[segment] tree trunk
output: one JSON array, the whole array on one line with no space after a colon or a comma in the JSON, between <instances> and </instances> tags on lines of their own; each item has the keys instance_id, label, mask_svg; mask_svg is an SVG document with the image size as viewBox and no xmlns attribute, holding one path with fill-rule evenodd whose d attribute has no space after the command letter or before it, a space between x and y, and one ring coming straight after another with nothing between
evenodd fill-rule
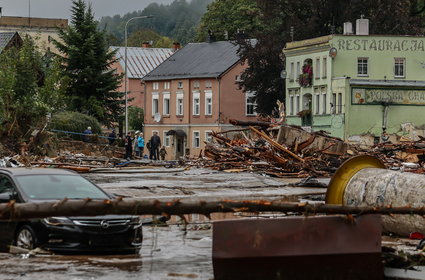
<instances>
[{"instance_id":1,"label":"tree trunk","mask_svg":"<svg viewBox=\"0 0 425 280\"><path fill-rule=\"evenodd\" d=\"M330 214L382 214L386 215L399 214L412 214L425 215L425 207L412 208L408 206L402 207L359 207L324 204L291 203L285 202L261 201L235 201L229 200L207 201L180 200L170 201L161 201L149 199L123 199L119 198L114 200L93 200L89 199L81 200L71 200L65 199L61 201L53 202L27 203L15 203L13 202L0 204L0 220L16 220L36 218L41 218L53 216L94 216L110 214L158 215L164 214L171 215L196 214L202 214L208 216L212 213L225 212L271 212L313 214L319 213Z\"/></svg>"}]
</instances>

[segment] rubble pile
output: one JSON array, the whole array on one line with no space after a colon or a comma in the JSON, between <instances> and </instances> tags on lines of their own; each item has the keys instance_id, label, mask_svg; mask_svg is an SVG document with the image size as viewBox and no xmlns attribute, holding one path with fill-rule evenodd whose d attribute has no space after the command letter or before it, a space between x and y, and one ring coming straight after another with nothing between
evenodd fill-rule
<instances>
[{"instance_id":1,"label":"rubble pile","mask_svg":"<svg viewBox=\"0 0 425 280\"><path fill-rule=\"evenodd\" d=\"M201 158L193 162L193 164L228 172L254 171L277 177L308 177L312 176L321 177L330 177L340 164L351 156L354 152L346 148L342 151L337 152L330 149L344 142L339 139L326 136L319 133L306 133L306 135L297 135L296 140L291 145L284 141L277 141L270 133L273 129L265 129L262 127L257 128L253 126L249 126L249 128L238 131L238 137L231 139L224 136L227 133L212 133L211 135L216 143L207 143L205 149L204 154L206 158ZM295 127L289 130L296 134L301 133ZM281 126L277 138L281 136L284 129ZM290 137L284 137L287 141ZM249 132L250 137L245 133ZM317 145L318 140L321 144ZM302 138L306 136L305 140Z\"/></svg>"},{"instance_id":2,"label":"rubble pile","mask_svg":"<svg viewBox=\"0 0 425 280\"><path fill-rule=\"evenodd\" d=\"M375 145L368 154L372 155L378 158L390 169L421 174L425 174L425 138L421 138L417 141L405 141L398 143L392 143L388 142ZM364 153L368 153L365 150Z\"/></svg>"}]
</instances>

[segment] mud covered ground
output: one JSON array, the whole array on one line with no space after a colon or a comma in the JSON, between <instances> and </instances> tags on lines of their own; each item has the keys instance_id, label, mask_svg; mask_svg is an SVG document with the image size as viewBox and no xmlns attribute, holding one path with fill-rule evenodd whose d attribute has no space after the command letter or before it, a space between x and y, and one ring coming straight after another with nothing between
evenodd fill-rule
<instances>
[{"instance_id":1,"label":"mud covered ground","mask_svg":"<svg viewBox=\"0 0 425 280\"><path fill-rule=\"evenodd\" d=\"M178 225L178 219L173 218L167 227L156 227L148 226L144 227L144 240L140 255L116 256L37 256L30 259L25 255L0 254L0 279L60 279L103 279L107 280L130 279L150 279L154 280L171 279L213 279L211 225L207 219L198 215L194 215L188 219L191 223L185 232L182 226ZM196 199L215 199L220 198L251 199L258 198L284 200L296 200L309 197L323 197L326 188L301 188L292 186L301 179L274 179L260 174L244 173L227 173L195 168L183 171L159 168L152 170L145 169L143 173L95 173L83 175L111 193L128 197L146 197L158 199L174 199L182 197L190 197ZM215 217L224 218L229 216L222 214Z\"/></svg>"},{"instance_id":2,"label":"mud covered ground","mask_svg":"<svg viewBox=\"0 0 425 280\"><path fill-rule=\"evenodd\" d=\"M126 279L149 279L153 280L172 279L213 279L213 274L211 256L211 230L199 227L189 227L185 234L181 226L174 225L167 227L144 227L144 240L140 255L130 255L124 256L120 255L90 256L63 256L59 255L49 256L38 256L30 258L25 255L0 254L0 279L23 279L57 280L66 279L78 280L95 279L111 280Z\"/></svg>"}]
</instances>

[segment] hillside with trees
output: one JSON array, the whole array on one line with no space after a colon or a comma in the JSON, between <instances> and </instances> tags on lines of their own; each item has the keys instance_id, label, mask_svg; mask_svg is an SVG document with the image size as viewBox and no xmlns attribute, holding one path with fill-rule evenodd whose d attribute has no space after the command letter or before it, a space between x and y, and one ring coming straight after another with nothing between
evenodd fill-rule
<instances>
[{"instance_id":1,"label":"hillside with trees","mask_svg":"<svg viewBox=\"0 0 425 280\"><path fill-rule=\"evenodd\" d=\"M208 4L214 0L193 0L189 2L185 0L174 0L170 5L160 5L156 3L151 4L141 11L136 11L123 15L125 16L116 15L112 17L102 17L99 23L99 28L106 31L109 35L109 41L111 45L124 45L124 31L126 22L133 17L147 15L152 15L155 17L144 19L131 21L128 25L128 34L129 38L136 32L142 30L150 30L149 33L157 33L152 37L143 37L139 40L135 40L129 41L129 46L135 42L144 41L152 41L155 47L155 37L162 37L162 41L177 41L183 44L194 41L196 34L197 27L201 18L205 12Z\"/></svg>"}]
</instances>

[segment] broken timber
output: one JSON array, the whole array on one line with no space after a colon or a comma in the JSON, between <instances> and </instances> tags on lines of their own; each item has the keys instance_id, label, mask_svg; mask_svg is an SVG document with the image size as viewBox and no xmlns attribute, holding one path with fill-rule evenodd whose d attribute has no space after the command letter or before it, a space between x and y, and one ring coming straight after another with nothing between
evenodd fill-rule
<instances>
[{"instance_id":1,"label":"broken timber","mask_svg":"<svg viewBox=\"0 0 425 280\"><path fill-rule=\"evenodd\" d=\"M294 203L266 201L238 201L228 200L206 201L186 201L182 200L168 201L163 201L143 199L126 199L118 198L114 200L93 200L89 199L79 200L72 200L64 199L60 201L53 202L27 203L14 203L14 201L0 204L0 220L17 220L55 216L93 216L113 214L156 215L169 215L202 214L208 216L212 213L239 212L249 212L253 213L264 212L315 214L319 213L330 214L355 214L359 215L368 214L381 214L385 215L400 214L412 215L410 214L425 215L425 206L414 208L408 206L400 207L363 207L323 204Z\"/></svg>"}]
</instances>

